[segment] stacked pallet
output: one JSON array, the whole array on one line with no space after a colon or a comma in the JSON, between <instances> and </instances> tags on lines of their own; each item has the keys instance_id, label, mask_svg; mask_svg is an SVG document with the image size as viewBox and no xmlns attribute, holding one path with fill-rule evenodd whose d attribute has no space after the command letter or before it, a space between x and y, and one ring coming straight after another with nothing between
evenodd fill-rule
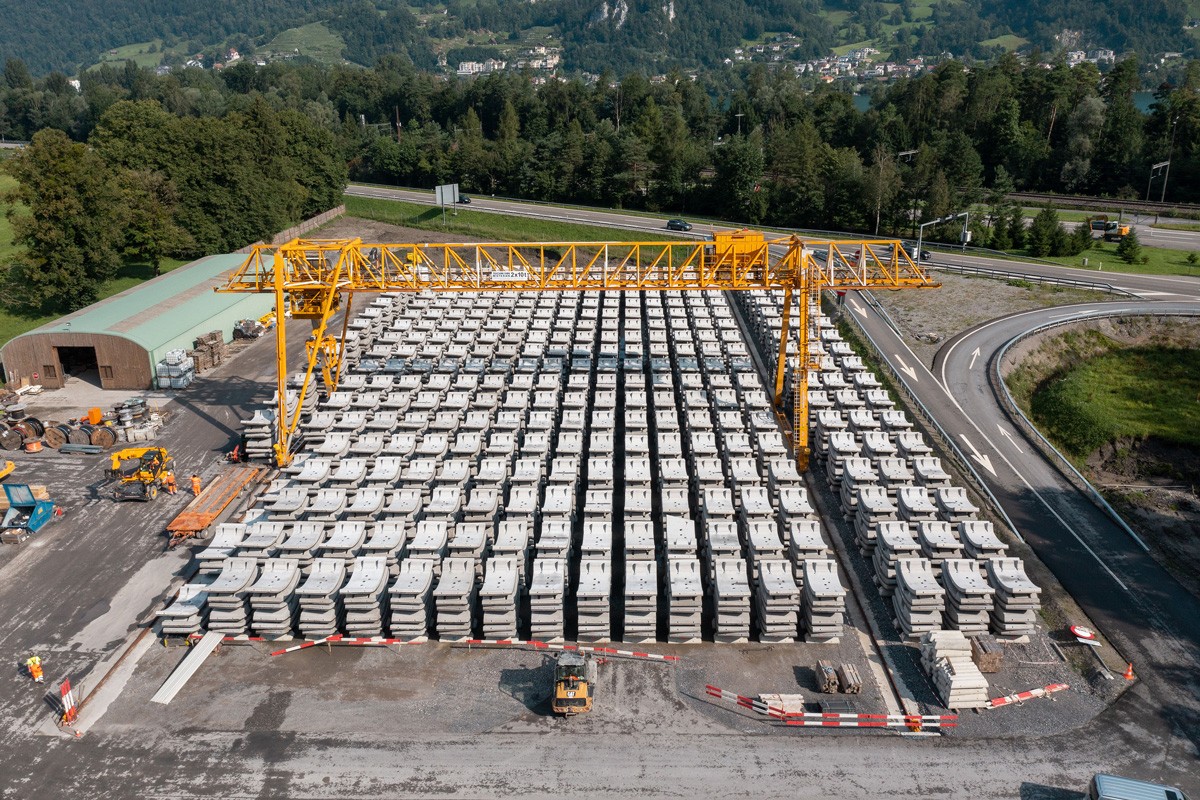
<instances>
[{"instance_id":1,"label":"stacked pallet","mask_svg":"<svg viewBox=\"0 0 1200 800\"><path fill-rule=\"evenodd\" d=\"M970 642L961 631L932 631L921 636L921 664L930 678L939 697L946 708L958 710L984 707L988 701L987 680L972 660Z\"/></svg>"},{"instance_id":2,"label":"stacked pallet","mask_svg":"<svg viewBox=\"0 0 1200 800\"><path fill-rule=\"evenodd\" d=\"M995 592L982 577L978 562L970 559L950 559L943 562L941 580L946 590L946 610L944 616L946 627L960 631L969 636L976 636L988 632L990 614L993 609Z\"/></svg>"},{"instance_id":3,"label":"stacked pallet","mask_svg":"<svg viewBox=\"0 0 1200 800\"><path fill-rule=\"evenodd\" d=\"M400 563L399 572L389 591L390 618L389 629L391 636L398 639L423 640L428 636L432 602L432 592L434 584L434 561L423 559L406 559Z\"/></svg>"},{"instance_id":4,"label":"stacked pallet","mask_svg":"<svg viewBox=\"0 0 1200 800\"><path fill-rule=\"evenodd\" d=\"M657 563L651 560L627 560L624 599L625 624L624 631L624 640L631 642L645 642L654 641L656 637L658 584L657 575Z\"/></svg>"},{"instance_id":5,"label":"stacked pallet","mask_svg":"<svg viewBox=\"0 0 1200 800\"><path fill-rule=\"evenodd\" d=\"M750 634L750 603L751 595L746 562L739 558L722 558L714 562L714 575L715 627L714 634L716 641L731 643L748 641Z\"/></svg>"},{"instance_id":6,"label":"stacked pallet","mask_svg":"<svg viewBox=\"0 0 1200 800\"><path fill-rule=\"evenodd\" d=\"M179 349L167 351L163 359L156 363L155 368L158 388L186 389L193 381L196 374L196 364L186 351Z\"/></svg>"},{"instance_id":7,"label":"stacked pallet","mask_svg":"<svg viewBox=\"0 0 1200 800\"><path fill-rule=\"evenodd\" d=\"M999 642L990 635L971 637L972 658L981 673L996 673L1001 669L1003 658L1003 649Z\"/></svg>"},{"instance_id":8,"label":"stacked pallet","mask_svg":"<svg viewBox=\"0 0 1200 800\"><path fill-rule=\"evenodd\" d=\"M496 557L488 561L486 575L480 592L483 620L483 637L489 639L510 639L517 637L517 608L519 597L519 577L516 559L511 557Z\"/></svg>"},{"instance_id":9,"label":"stacked pallet","mask_svg":"<svg viewBox=\"0 0 1200 800\"><path fill-rule=\"evenodd\" d=\"M838 642L845 620L845 590L839 580L835 563L831 560L806 560L804 564L803 601L805 642Z\"/></svg>"},{"instance_id":10,"label":"stacked pallet","mask_svg":"<svg viewBox=\"0 0 1200 800\"><path fill-rule=\"evenodd\" d=\"M194 340L194 349L186 354L195 362L196 373L202 373L219 365L227 359L228 348L224 341L222 332L218 330L209 332Z\"/></svg>"},{"instance_id":11,"label":"stacked pallet","mask_svg":"<svg viewBox=\"0 0 1200 800\"><path fill-rule=\"evenodd\" d=\"M295 591L300 610L299 627L302 637L311 640L320 639L336 634L342 621L337 604L338 593L345 580L345 561L338 559L316 559L312 562L308 578Z\"/></svg>"},{"instance_id":12,"label":"stacked pallet","mask_svg":"<svg viewBox=\"0 0 1200 800\"><path fill-rule=\"evenodd\" d=\"M436 611L436 628L439 638L444 641L453 641L472 637L472 614L477 592L474 565L471 559L461 558L445 558L442 563L441 576L433 594Z\"/></svg>"},{"instance_id":13,"label":"stacked pallet","mask_svg":"<svg viewBox=\"0 0 1200 800\"><path fill-rule=\"evenodd\" d=\"M996 591L994 608L991 613L991 629L994 634L1005 636L1020 636L1034 633L1037 611L1040 607L1040 589L1028 579L1024 571L1023 561L1016 558L994 558L985 562L988 582Z\"/></svg>"},{"instance_id":14,"label":"stacked pallet","mask_svg":"<svg viewBox=\"0 0 1200 800\"><path fill-rule=\"evenodd\" d=\"M378 636L382 634L387 611L388 596L386 592L389 575L385 558L376 556L355 558L352 563L353 574L341 591L341 595L345 616L345 630L348 635L356 637Z\"/></svg>"},{"instance_id":15,"label":"stacked pallet","mask_svg":"<svg viewBox=\"0 0 1200 800\"><path fill-rule=\"evenodd\" d=\"M892 598L897 628L905 637L915 637L927 632L940 630L942 625L942 614L945 608L945 591L937 582L930 561L918 558L906 558L896 561L896 588Z\"/></svg>"},{"instance_id":16,"label":"stacked pallet","mask_svg":"<svg viewBox=\"0 0 1200 800\"><path fill-rule=\"evenodd\" d=\"M700 563L694 556L671 558L668 562L667 588L668 592L669 626L668 637L670 642L685 643L699 640L701 636L702 607L703 599L702 576Z\"/></svg>"},{"instance_id":17,"label":"stacked pallet","mask_svg":"<svg viewBox=\"0 0 1200 800\"><path fill-rule=\"evenodd\" d=\"M793 577L791 564L784 559L774 560L764 560L758 563L759 576L755 588L755 603L757 612L760 642L794 642L798 630L800 604L800 591Z\"/></svg>"},{"instance_id":18,"label":"stacked pallet","mask_svg":"<svg viewBox=\"0 0 1200 800\"><path fill-rule=\"evenodd\" d=\"M531 614L531 627L530 634L533 639L541 641L561 641L564 636L564 598L566 587L567 568L565 558L539 558L533 562L530 586L528 591Z\"/></svg>"}]
</instances>

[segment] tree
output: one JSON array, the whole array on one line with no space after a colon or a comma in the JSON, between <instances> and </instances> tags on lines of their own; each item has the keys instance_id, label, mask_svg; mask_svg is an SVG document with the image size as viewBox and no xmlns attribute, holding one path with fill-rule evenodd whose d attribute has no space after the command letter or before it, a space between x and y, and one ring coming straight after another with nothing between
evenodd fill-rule
<instances>
[{"instance_id":1,"label":"tree","mask_svg":"<svg viewBox=\"0 0 1200 800\"><path fill-rule=\"evenodd\" d=\"M1118 244L1116 251L1117 255L1123 259L1126 263L1134 264L1141 260L1142 250L1136 231L1131 228L1129 233L1124 236Z\"/></svg>"},{"instance_id":2,"label":"tree","mask_svg":"<svg viewBox=\"0 0 1200 800\"><path fill-rule=\"evenodd\" d=\"M1025 246L1027 230L1024 219L1023 209L1019 207L1013 207L1010 211L1006 225L1007 235L1013 249L1019 249Z\"/></svg>"},{"instance_id":3,"label":"tree","mask_svg":"<svg viewBox=\"0 0 1200 800\"><path fill-rule=\"evenodd\" d=\"M82 144L72 143L62 131L47 129L35 134L29 146L4 162L3 168L20 183L8 193L7 202L27 205L30 213L9 212L16 243L24 247L6 273L7 298L12 305L49 311L78 309L95 301L104 282L114 277L121 262L120 254L127 215L114 174L100 156Z\"/></svg>"},{"instance_id":4,"label":"tree","mask_svg":"<svg viewBox=\"0 0 1200 800\"><path fill-rule=\"evenodd\" d=\"M1028 231L1026 244L1029 254L1035 257L1041 257L1060 254L1064 247L1066 235L1058 218L1057 213L1052 207L1046 206L1035 217Z\"/></svg>"},{"instance_id":5,"label":"tree","mask_svg":"<svg viewBox=\"0 0 1200 800\"><path fill-rule=\"evenodd\" d=\"M874 218L874 236L879 234L883 208L894 200L901 187L899 171L894 154L880 142L873 150L873 165L863 173L864 181L865 198L868 202Z\"/></svg>"},{"instance_id":6,"label":"tree","mask_svg":"<svg viewBox=\"0 0 1200 800\"><path fill-rule=\"evenodd\" d=\"M124 254L128 257L148 261L155 276L160 275L161 262L164 255L186 252L194 245L193 238L173 219L178 203L175 187L159 173L144 171L126 171L119 176L122 198L128 217L124 247Z\"/></svg>"}]
</instances>

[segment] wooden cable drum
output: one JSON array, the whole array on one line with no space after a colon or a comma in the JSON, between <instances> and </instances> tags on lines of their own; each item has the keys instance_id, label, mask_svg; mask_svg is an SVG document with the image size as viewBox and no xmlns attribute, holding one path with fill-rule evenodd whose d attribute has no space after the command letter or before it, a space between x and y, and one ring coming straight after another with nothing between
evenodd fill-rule
<instances>
[{"instance_id":1,"label":"wooden cable drum","mask_svg":"<svg viewBox=\"0 0 1200 800\"><path fill-rule=\"evenodd\" d=\"M17 450L21 448L25 438L21 432L8 428L0 433L0 448L9 451Z\"/></svg>"},{"instance_id":2,"label":"wooden cable drum","mask_svg":"<svg viewBox=\"0 0 1200 800\"><path fill-rule=\"evenodd\" d=\"M63 445L69 442L69 435L70 429L64 425L55 425L51 426L47 426L43 438L46 446L57 450Z\"/></svg>"},{"instance_id":3,"label":"wooden cable drum","mask_svg":"<svg viewBox=\"0 0 1200 800\"><path fill-rule=\"evenodd\" d=\"M98 426L92 430L90 438L90 443L101 447L107 450L114 446L117 441L117 436L115 432L111 427L103 426Z\"/></svg>"},{"instance_id":4,"label":"wooden cable drum","mask_svg":"<svg viewBox=\"0 0 1200 800\"><path fill-rule=\"evenodd\" d=\"M40 439L44 432L44 428L40 424L35 428L30 422L30 417L24 420L12 424L11 428L21 436L22 443L28 439Z\"/></svg>"},{"instance_id":5,"label":"wooden cable drum","mask_svg":"<svg viewBox=\"0 0 1200 800\"><path fill-rule=\"evenodd\" d=\"M85 425L79 427L70 429L68 437L70 443L80 445L89 445L91 442L91 426Z\"/></svg>"},{"instance_id":6,"label":"wooden cable drum","mask_svg":"<svg viewBox=\"0 0 1200 800\"><path fill-rule=\"evenodd\" d=\"M44 433L45 427L41 420L31 416L27 416L22 420L22 424L28 424L34 433L33 437L29 438L36 438L40 439Z\"/></svg>"}]
</instances>

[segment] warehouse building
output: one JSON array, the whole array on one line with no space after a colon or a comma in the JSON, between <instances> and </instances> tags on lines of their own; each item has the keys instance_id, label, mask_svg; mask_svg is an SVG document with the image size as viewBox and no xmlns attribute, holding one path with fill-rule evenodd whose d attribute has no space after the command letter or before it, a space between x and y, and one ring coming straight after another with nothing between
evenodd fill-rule
<instances>
[{"instance_id":1,"label":"warehouse building","mask_svg":"<svg viewBox=\"0 0 1200 800\"><path fill-rule=\"evenodd\" d=\"M273 299L270 295L244 294L218 294L212 290L224 282L224 277L246 259L242 254L207 256L8 341L0 351L6 382L11 386L36 383L48 388L61 388L69 374L100 384L103 389L153 389L156 364L171 349L191 349L196 338L209 331L220 330L229 342L237 320L260 317L272 307Z\"/></svg>"}]
</instances>

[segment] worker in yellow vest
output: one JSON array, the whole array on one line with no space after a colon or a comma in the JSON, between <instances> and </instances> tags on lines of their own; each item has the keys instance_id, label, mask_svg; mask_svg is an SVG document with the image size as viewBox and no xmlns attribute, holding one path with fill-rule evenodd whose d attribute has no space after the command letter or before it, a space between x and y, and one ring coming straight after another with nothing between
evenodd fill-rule
<instances>
[{"instance_id":1,"label":"worker in yellow vest","mask_svg":"<svg viewBox=\"0 0 1200 800\"><path fill-rule=\"evenodd\" d=\"M44 676L40 658L35 655L29 658L25 663L31 677L35 683L44 683Z\"/></svg>"}]
</instances>

